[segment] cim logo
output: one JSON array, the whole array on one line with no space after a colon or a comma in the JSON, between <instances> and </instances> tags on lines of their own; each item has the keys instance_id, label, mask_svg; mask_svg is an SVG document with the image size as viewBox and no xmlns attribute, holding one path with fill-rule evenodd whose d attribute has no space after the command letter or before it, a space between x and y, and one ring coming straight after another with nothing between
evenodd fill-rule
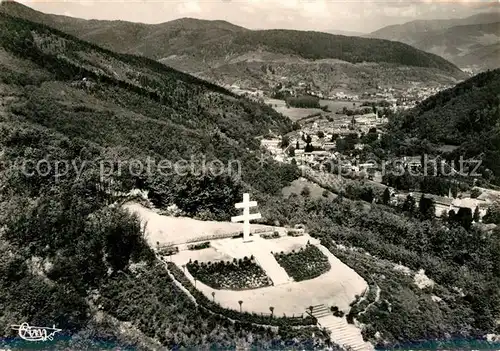
<instances>
[{"instance_id":1,"label":"cim logo","mask_svg":"<svg viewBox=\"0 0 500 351\"><path fill-rule=\"evenodd\" d=\"M48 341L46 340L52 341L55 334L63 330L55 328L54 324L52 328L48 327L43 327L31 326L26 322L19 325L11 325L11 329L18 331L19 337L27 341L37 342L38 341Z\"/></svg>"}]
</instances>

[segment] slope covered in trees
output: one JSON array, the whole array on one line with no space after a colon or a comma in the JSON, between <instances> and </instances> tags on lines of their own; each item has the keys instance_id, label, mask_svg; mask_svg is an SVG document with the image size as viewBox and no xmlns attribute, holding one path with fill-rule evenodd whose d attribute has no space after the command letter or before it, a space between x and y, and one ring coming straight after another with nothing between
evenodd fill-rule
<instances>
[{"instance_id":1,"label":"slope covered in trees","mask_svg":"<svg viewBox=\"0 0 500 351\"><path fill-rule=\"evenodd\" d=\"M465 18L426 20L413 21L398 25L393 25L382 28L368 35L370 37L397 41L411 45L416 48L438 55L461 67L466 67L484 70L499 68L498 55L500 16L500 12L495 11L482 13Z\"/></svg>"},{"instance_id":2,"label":"slope covered in trees","mask_svg":"<svg viewBox=\"0 0 500 351\"><path fill-rule=\"evenodd\" d=\"M353 63L364 62L375 62L396 63L402 65L435 68L448 72L457 72L457 67L438 56L420 51L408 45L384 40L355 37L338 36L320 32L284 30L263 30L259 31L250 31L238 33L233 45L239 50L262 46L270 51L275 51L280 53L291 54L314 60L331 58L338 59Z\"/></svg>"},{"instance_id":3,"label":"slope covered in trees","mask_svg":"<svg viewBox=\"0 0 500 351\"><path fill-rule=\"evenodd\" d=\"M500 184L500 98L498 94L500 90L500 69L482 73L467 80L450 89L441 92L427 99L411 110L401 115L396 116L391 122L391 131L401 139L417 138L421 140L440 145L445 144L459 146L449 157L458 160L461 154L465 159L473 158L482 159L482 167L480 171L496 184ZM494 173L491 175L487 169Z\"/></svg>"},{"instance_id":4,"label":"slope covered in trees","mask_svg":"<svg viewBox=\"0 0 500 351\"><path fill-rule=\"evenodd\" d=\"M11 1L2 3L0 10L15 16L46 24L86 40L116 51L142 55L158 60L174 55L188 55L207 62L217 62L228 55L242 54L262 48L270 52L300 56L307 59L338 59L353 63L368 62L384 63L431 68L436 68L453 75L460 75L458 68L441 57L421 51L405 44L384 40L336 35L325 33L288 30L250 30L222 21L209 21L185 18L155 25L150 25L119 21L87 21L68 17L43 14Z\"/></svg>"}]
</instances>

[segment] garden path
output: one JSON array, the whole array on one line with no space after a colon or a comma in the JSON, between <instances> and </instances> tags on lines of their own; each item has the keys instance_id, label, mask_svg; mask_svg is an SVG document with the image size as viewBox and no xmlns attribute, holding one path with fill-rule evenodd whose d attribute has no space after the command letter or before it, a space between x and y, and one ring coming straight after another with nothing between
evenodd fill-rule
<instances>
[{"instance_id":1,"label":"garden path","mask_svg":"<svg viewBox=\"0 0 500 351\"><path fill-rule=\"evenodd\" d=\"M275 259L269 247L272 240L267 240L257 236L253 236L251 242L243 242L239 240L220 240L212 242L212 246L218 251L228 254L234 258L240 258L245 256L249 257L253 255L256 261L272 281L274 286L288 283L291 280L286 272L278 263Z\"/></svg>"}]
</instances>

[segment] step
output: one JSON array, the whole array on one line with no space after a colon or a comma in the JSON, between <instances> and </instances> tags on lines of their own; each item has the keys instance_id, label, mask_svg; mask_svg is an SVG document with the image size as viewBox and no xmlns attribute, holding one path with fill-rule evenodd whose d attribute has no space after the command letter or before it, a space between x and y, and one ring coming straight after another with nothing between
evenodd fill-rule
<instances>
[{"instance_id":1,"label":"step","mask_svg":"<svg viewBox=\"0 0 500 351\"><path fill-rule=\"evenodd\" d=\"M321 314L313 314L314 317L318 319L325 318L323 317L328 317L332 314L330 313L323 313Z\"/></svg>"}]
</instances>

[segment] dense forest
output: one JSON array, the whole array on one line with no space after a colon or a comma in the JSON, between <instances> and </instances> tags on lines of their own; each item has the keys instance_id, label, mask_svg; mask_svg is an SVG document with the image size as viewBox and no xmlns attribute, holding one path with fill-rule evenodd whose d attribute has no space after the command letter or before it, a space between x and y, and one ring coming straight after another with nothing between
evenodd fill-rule
<instances>
[{"instance_id":1,"label":"dense forest","mask_svg":"<svg viewBox=\"0 0 500 351\"><path fill-rule=\"evenodd\" d=\"M261 30L259 31L249 31L237 33L234 43L235 48L264 47L269 50L282 53L298 55L310 59L321 59L334 58L353 63L366 62L374 62L397 63L402 65L435 68L450 72L457 72L458 68L439 56L421 51L402 43L384 40L356 37L350 37L310 31L278 30Z\"/></svg>"},{"instance_id":2,"label":"dense forest","mask_svg":"<svg viewBox=\"0 0 500 351\"><path fill-rule=\"evenodd\" d=\"M491 182L498 185L500 180L500 98L498 93L500 89L500 68L479 74L461 83L454 87L441 92L425 100L413 109L405 113L394 115L390 120L390 129L394 138L399 141L395 145L405 152L412 148L415 155L431 151L436 152L439 146L445 145L459 146L453 151L448 153L445 157L458 163L461 155L465 159L481 159L482 163L479 172ZM414 141L418 140L419 147Z\"/></svg>"},{"instance_id":3,"label":"dense forest","mask_svg":"<svg viewBox=\"0 0 500 351\"><path fill-rule=\"evenodd\" d=\"M189 18L185 18L155 25L150 25L120 21L84 21L67 17L43 14L22 5L11 2L3 5L0 10L13 15L49 25L88 41L119 52L136 53L157 60L173 55L188 55L189 59L196 58L201 61L217 61L227 56L227 53L240 54L253 51L260 48L270 52L295 55L308 59L338 59L353 63L369 62L384 63L439 69L457 77L462 77L463 73L456 66L439 56L416 49L406 44L387 40L357 37L351 37L311 31L277 30L249 30L224 21L207 21ZM120 36L113 35L120 32Z\"/></svg>"}]
</instances>

